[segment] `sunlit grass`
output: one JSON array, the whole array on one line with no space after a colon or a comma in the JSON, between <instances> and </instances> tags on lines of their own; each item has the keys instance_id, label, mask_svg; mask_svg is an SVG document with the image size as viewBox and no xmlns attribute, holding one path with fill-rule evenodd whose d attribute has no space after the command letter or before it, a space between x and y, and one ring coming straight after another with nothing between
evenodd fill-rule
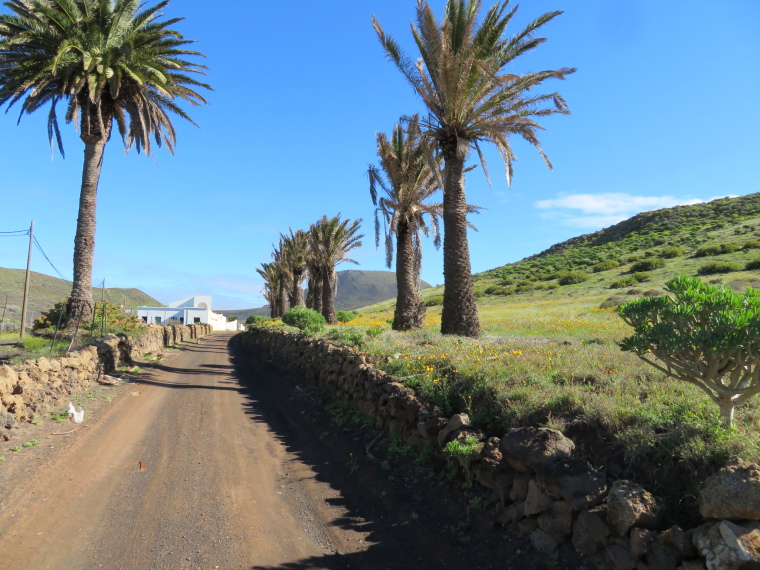
<instances>
[{"instance_id":1,"label":"sunlit grass","mask_svg":"<svg viewBox=\"0 0 760 570\"><path fill-rule=\"evenodd\" d=\"M543 425L571 432L595 431L621 452L628 466L650 462L674 462L687 471L704 473L734 456L760 462L760 411L756 401L737 409L737 427L729 431L722 427L716 405L696 387L667 378L630 353L622 352L616 343L631 332L614 310L597 308L606 296L552 299L548 295L528 303L525 297L479 299L479 314L483 335L479 340L439 335L441 306L427 308L424 330L403 334L388 330L375 340L367 340L361 349L377 357L377 364L441 408L443 416L467 411L478 427L496 436L506 428L524 425ZM392 302L374 306L346 325L355 327L374 326L391 329L385 321L392 317Z\"/></svg>"}]
</instances>

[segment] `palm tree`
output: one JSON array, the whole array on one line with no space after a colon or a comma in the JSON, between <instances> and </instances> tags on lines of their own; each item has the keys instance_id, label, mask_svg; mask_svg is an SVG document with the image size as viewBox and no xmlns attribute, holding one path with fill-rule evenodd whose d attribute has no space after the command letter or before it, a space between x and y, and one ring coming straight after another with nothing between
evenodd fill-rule
<instances>
[{"instance_id":1,"label":"palm tree","mask_svg":"<svg viewBox=\"0 0 760 570\"><path fill-rule=\"evenodd\" d=\"M279 303L279 291L281 274L275 263L263 263L261 268L255 269L264 280L264 287L263 294L270 307L270 317L275 318L282 316L282 309Z\"/></svg>"},{"instance_id":2,"label":"palm tree","mask_svg":"<svg viewBox=\"0 0 760 570\"><path fill-rule=\"evenodd\" d=\"M325 215L315 224L310 227L309 236L311 255L313 256L314 278L317 282L322 301L321 312L329 324L337 322L335 311L335 297L337 290L337 274L334 268L341 262L359 263L346 257L347 253L351 250L362 245L360 240L364 235L356 235L360 227L361 219L352 222L348 219L341 220L339 214L329 220Z\"/></svg>"},{"instance_id":3,"label":"palm tree","mask_svg":"<svg viewBox=\"0 0 760 570\"><path fill-rule=\"evenodd\" d=\"M289 274L289 269L284 259L283 250L283 241L281 237L279 245L279 248L275 248L272 253L272 257L274 261L273 265L279 276L277 294L277 304L279 308L279 316L281 316L290 309L289 300L291 278Z\"/></svg>"},{"instance_id":4,"label":"palm tree","mask_svg":"<svg viewBox=\"0 0 760 570\"><path fill-rule=\"evenodd\" d=\"M419 292L419 280L422 258L421 235L433 235L435 248L440 247L439 217L442 212L442 203L424 203L440 189L437 172L433 171L427 157L426 141L420 127L418 114L406 119L406 129L401 123L395 124L389 141L385 133L376 133L379 167L371 164L368 170L371 197L375 207L375 237L377 247L380 241L380 227L378 214L384 219L385 233L386 263L390 269L393 258L393 236L396 237L396 267L397 299L392 328L397 331L422 328L426 308ZM378 189L386 195L378 198ZM440 167L439 159L433 167ZM426 215L429 221L429 228L425 221Z\"/></svg>"},{"instance_id":5,"label":"palm tree","mask_svg":"<svg viewBox=\"0 0 760 570\"><path fill-rule=\"evenodd\" d=\"M182 20L178 18L161 21L161 10L169 4L166 0L147 8L138 0L8 0L3 4L11 13L0 15L0 106L7 104L9 108L21 100L21 114L32 112L49 105L48 134L52 147L55 137L60 151L64 153L56 113L57 103L66 104L65 121L76 125L85 147L83 172L74 253L74 282L67 310L68 321L81 314L85 320L92 315L92 265L94 253L96 198L104 151L115 121L126 151L133 146L149 155L152 151L151 137L159 147L165 144L172 153L177 137L168 112L193 122L177 103L180 99L196 106L207 102L194 88L211 88L193 77L206 67L186 59L203 55L185 48L191 42L169 27Z\"/></svg>"},{"instance_id":6,"label":"palm tree","mask_svg":"<svg viewBox=\"0 0 760 570\"><path fill-rule=\"evenodd\" d=\"M447 0L443 21L438 22L426 1L418 0L417 26L412 25L412 32L421 57L416 63L407 57L373 16L373 25L387 55L421 98L429 113L421 123L429 135L435 140L444 160L444 297L441 333L478 337L480 330L473 290L467 232L464 166L471 147L476 150L488 178L488 174L480 146L480 142L493 142L505 163L507 182L511 184L513 155L509 136L516 133L537 149L549 168L551 164L541 148L537 133L542 128L534 119L556 113L569 114L568 107L559 93L532 94L531 90L547 79L562 79L576 70L568 68L517 75L505 72L505 68L518 57L542 44L546 39L534 37L534 33L562 12L557 11L543 14L514 36L506 38L506 29L517 8L507 10L509 0L499 2L489 9L479 26L477 22L482 0Z\"/></svg>"},{"instance_id":7,"label":"palm tree","mask_svg":"<svg viewBox=\"0 0 760 570\"><path fill-rule=\"evenodd\" d=\"M305 305L302 284L306 275L307 267L307 260L309 244L307 234L302 229L295 232L289 228L289 235L281 235L280 245L281 243L282 260L287 269L287 273L290 279L289 290L289 301L290 307Z\"/></svg>"}]
</instances>

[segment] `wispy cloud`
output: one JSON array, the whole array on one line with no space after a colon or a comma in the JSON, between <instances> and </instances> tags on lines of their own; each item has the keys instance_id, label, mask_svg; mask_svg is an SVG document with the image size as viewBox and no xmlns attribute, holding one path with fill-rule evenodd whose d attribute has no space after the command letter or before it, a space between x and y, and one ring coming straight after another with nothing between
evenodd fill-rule
<instances>
[{"instance_id":1,"label":"wispy cloud","mask_svg":"<svg viewBox=\"0 0 760 570\"><path fill-rule=\"evenodd\" d=\"M603 193L601 194L575 194L561 195L557 198L537 201L533 204L537 209L544 210L542 217L556 221L563 225L572 227L590 229L598 229L612 225L641 212L680 205L689 205L704 202L702 199L670 196L635 196L625 193Z\"/></svg>"}]
</instances>

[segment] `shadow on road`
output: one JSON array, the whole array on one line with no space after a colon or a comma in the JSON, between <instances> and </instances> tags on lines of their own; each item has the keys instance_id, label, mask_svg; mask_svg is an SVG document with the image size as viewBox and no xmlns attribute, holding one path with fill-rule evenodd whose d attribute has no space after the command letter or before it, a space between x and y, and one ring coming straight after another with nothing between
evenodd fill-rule
<instances>
[{"instance_id":1,"label":"shadow on road","mask_svg":"<svg viewBox=\"0 0 760 570\"><path fill-rule=\"evenodd\" d=\"M318 481L326 482L340 494L329 501L343 509L346 515L331 522L334 527L369 533L361 551L327 554L277 566L256 566L256 570L357 569L377 570L394 569L479 569L502 568L538 569L556 567L556 561L541 559L517 548L525 548L523 537L505 541L506 532L492 525L484 530L482 526L476 540L462 532L469 518L461 499L448 487L436 493L437 482L424 481L409 486L406 480L393 481L395 475L365 460L365 447L374 434L335 427L322 407L295 387L303 381L284 372L262 357L247 353L242 346L242 334L231 337L228 346L235 374L248 401L246 411L256 421L265 422L290 453L312 468Z\"/></svg>"}]
</instances>

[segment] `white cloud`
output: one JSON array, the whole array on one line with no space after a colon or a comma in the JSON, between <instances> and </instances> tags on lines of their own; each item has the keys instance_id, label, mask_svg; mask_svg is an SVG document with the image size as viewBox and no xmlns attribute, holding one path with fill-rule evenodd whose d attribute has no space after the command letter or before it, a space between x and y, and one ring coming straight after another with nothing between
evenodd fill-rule
<instances>
[{"instance_id":1,"label":"white cloud","mask_svg":"<svg viewBox=\"0 0 760 570\"><path fill-rule=\"evenodd\" d=\"M688 205L705 202L701 199L667 196L635 196L625 193L603 193L601 194L577 194L561 195L554 199L541 200L534 203L535 207L545 211L541 217L553 219L566 226L588 229L598 229L610 226L641 212L681 205Z\"/></svg>"}]
</instances>

